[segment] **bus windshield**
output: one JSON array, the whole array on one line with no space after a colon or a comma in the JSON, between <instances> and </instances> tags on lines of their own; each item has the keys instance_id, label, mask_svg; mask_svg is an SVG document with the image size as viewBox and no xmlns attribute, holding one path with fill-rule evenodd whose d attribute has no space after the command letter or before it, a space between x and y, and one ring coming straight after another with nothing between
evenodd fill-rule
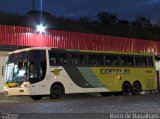
<instances>
[{"instance_id":1,"label":"bus windshield","mask_svg":"<svg viewBox=\"0 0 160 119\"><path fill-rule=\"evenodd\" d=\"M7 73L6 78L6 82L21 82L28 81L27 74L26 76L28 68L27 67L28 65L27 64L29 63L25 62L18 62L16 63L9 63L7 66L7 70L6 75Z\"/></svg>"},{"instance_id":2,"label":"bus windshield","mask_svg":"<svg viewBox=\"0 0 160 119\"><path fill-rule=\"evenodd\" d=\"M7 65L6 69L6 73L5 80L6 78L6 83L9 82L15 82L17 83L26 81L32 83L36 83L44 79L46 70L46 55L45 50L32 50L30 51L24 51L15 53L11 53L9 56Z\"/></svg>"}]
</instances>

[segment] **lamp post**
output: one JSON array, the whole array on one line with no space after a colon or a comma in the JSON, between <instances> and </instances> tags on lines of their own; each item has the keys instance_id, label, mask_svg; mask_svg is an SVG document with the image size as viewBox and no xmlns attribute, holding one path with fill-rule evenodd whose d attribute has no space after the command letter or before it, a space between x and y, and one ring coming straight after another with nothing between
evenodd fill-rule
<instances>
[{"instance_id":1,"label":"lamp post","mask_svg":"<svg viewBox=\"0 0 160 119\"><path fill-rule=\"evenodd\" d=\"M46 32L46 27L42 24L40 24L36 26L36 32L41 33L41 34Z\"/></svg>"}]
</instances>

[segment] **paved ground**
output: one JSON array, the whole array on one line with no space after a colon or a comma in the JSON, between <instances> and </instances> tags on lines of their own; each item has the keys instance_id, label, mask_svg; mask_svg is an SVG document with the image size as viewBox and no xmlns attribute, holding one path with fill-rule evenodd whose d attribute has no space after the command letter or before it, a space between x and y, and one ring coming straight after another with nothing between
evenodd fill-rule
<instances>
[{"instance_id":1,"label":"paved ground","mask_svg":"<svg viewBox=\"0 0 160 119\"><path fill-rule=\"evenodd\" d=\"M131 114L138 113L148 114L152 113L156 114L157 118L160 118L160 115L157 113L160 113L160 94L150 94L146 95L130 96L117 96L103 97L97 94L78 94L74 95L69 95L59 100L53 100L47 97L46 97L39 101L34 101L28 97L6 97L3 95L0 96L0 112L3 114L0 116L4 118L7 114L18 114L19 117L26 118L27 119L29 115L34 118L36 118L33 116L40 117L45 119L47 118L51 118L52 116L61 117L61 116L65 118L65 117L70 116L73 118L78 118L82 116L89 118L88 116L90 116L96 118L104 118L106 119L112 116L113 119L113 115L109 114L123 114L122 117L124 118L124 113L126 116L126 114L131 113ZM10 115L13 116L17 116L15 115Z\"/></svg>"}]
</instances>

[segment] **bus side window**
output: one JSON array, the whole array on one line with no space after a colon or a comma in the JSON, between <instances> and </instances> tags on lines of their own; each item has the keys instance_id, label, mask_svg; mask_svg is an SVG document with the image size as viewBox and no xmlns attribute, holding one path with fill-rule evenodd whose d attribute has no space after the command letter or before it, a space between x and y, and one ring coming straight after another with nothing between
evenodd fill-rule
<instances>
[{"instance_id":1,"label":"bus side window","mask_svg":"<svg viewBox=\"0 0 160 119\"><path fill-rule=\"evenodd\" d=\"M147 66L147 57L141 57L141 66Z\"/></svg>"},{"instance_id":2,"label":"bus side window","mask_svg":"<svg viewBox=\"0 0 160 119\"><path fill-rule=\"evenodd\" d=\"M135 58L135 62L136 66L141 66L142 65L141 62L141 57L136 56Z\"/></svg>"},{"instance_id":3,"label":"bus side window","mask_svg":"<svg viewBox=\"0 0 160 119\"><path fill-rule=\"evenodd\" d=\"M148 63L147 61L147 66L153 66L153 58L151 57L147 57Z\"/></svg>"},{"instance_id":4,"label":"bus side window","mask_svg":"<svg viewBox=\"0 0 160 119\"><path fill-rule=\"evenodd\" d=\"M97 60L96 55L89 55L89 64L92 65L96 66L97 64Z\"/></svg>"},{"instance_id":5,"label":"bus side window","mask_svg":"<svg viewBox=\"0 0 160 119\"><path fill-rule=\"evenodd\" d=\"M60 64L68 64L69 62L68 63L68 58L66 53L59 53L59 56Z\"/></svg>"},{"instance_id":6,"label":"bus side window","mask_svg":"<svg viewBox=\"0 0 160 119\"><path fill-rule=\"evenodd\" d=\"M58 60L58 53L50 52L49 55L50 59L50 63L51 67L53 65L55 65L59 63Z\"/></svg>"},{"instance_id":7,"label":"bus side window","mask_svg":"<svg viewBox=\"0 0 160 119\"><path fill-rule=\"evenodd\" d=\"M108 55L105 55L105 64L108 65L112 65L112 56Z\"/></svg>"},{"instance_id":8,"label":"bus side window","mask_svg":"<svg viewBox=\"0 0 160 119\"><path fill-rule=\"evenodd\" d=\"M127 56L121 56L120 64L123 66L126 66L127 64Z\"/></svg>"},{"instance_id":9,"label":"bus side window","mask_svg":"<svg viewBox=\"0 0 160 119\"><path fill-rule=\"evenodd\" d=\"M33 65L34 64L30 64L29 69L30 72L34 72Z\"/></svg>"},{"instance_id":10,"label":"bus side window","mask_svg":"<svg viewBox=\"0 0 160 119\"><path fill-rule=\"evenodd\" d=\"M43 80L45 78L46 72L46 62L40 62L40 80Z\"/></svg>"},{"instance_id":11,"label":"bus side window","mask_svg":"<svg viewBox=\"0 0 160 119\"><path fill-rule=\"evenodd\" d=\"M82 65L86 65L87 63L87 55L85 54L79 54L79 64Z\"/></svg>"},{"instance_id":12,"label":"bus side window","mask_svg":"<svg viewBox=\"0 0 160 119\"><path fill-rule=\"evenodd\" d=\"M56 58L50 58L51 65L52 64L56 64L57 61Z\"/></svg>"},{"instance_id":13,"label":"bus side window","mask_svg":"<svg viewBox=\"0 0 160 119\"><path fill-rule=\"evenodd\" d=\"M29 79L31 83L35 83L39 81L40 79L40 70L39 72L40 67L40 63L38 62L30 62L29 69Z\"/></svg>"},{"instance_id":14,"label":"bus side window","mask_svg":"<svg viewBox=\"0 0 160 119\"><path fill-rule=\"evenodd\" d=\"M128 60L127 65L130 66L134 66L134 57L132 56L128 56Z\"/></svg>"},{"instance_id":15,"label":"bus side window","mask_svg":"<svg viewBox=\"0 0 160 119\"><path fill-rule=\"evenodd\" d=\"M60 64L63 64L64 59L61 57L59 59Z\"/></svg>"},{"instance_id":16,"label":"bus side window","mask_svg":"<svg viewBox=\"0 0 160 119\"><path fill-rule=\"evenodd\" d=\"M119 61L119 56L114 56L112 57L113 59L112 65L115 65L113 66L118 65L120 64Z\"/></svg>"},{"instance_id":17,"label":"bus side window","mask_svg":"<svg viewBox=\"0 0 160 119\"><path fill-rule=\"evenodd\" d=\"M97 65L104 65L104 60L103 55L97 55Z\"/></svg>"},{"instance_id":18,"label":"bus side window","mask_svg":"<svg viewBox=\"0 0 160 119\"><path fill-rule=\"evenodd\" d=\"M78 63L78 54L69 54L70 64L73 65L77 65Z\"/></svg>"}]
</instances>

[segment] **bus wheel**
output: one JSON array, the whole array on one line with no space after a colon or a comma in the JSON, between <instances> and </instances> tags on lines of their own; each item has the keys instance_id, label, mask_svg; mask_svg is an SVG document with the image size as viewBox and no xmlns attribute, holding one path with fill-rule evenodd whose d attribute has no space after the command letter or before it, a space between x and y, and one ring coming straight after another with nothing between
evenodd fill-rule
<instances>
[{"instance_id":1,"label":"bus wheel","mask_svg":"<svg viewBox=\"0 0 160 119\"><path fill-rule=\"evenodd\" d=\"M131 93L134 95L139 95L141 92L141 84L137 82L134 82L133 84Z\"/></svg>"},{"instance_id":2,"label":"bus wheel","mask_svg":"<svg viewBox=\"0 0 160 119\"><path fill-rule=\"evenodd\" d=\"M57 84L56 84L52 86L50 90L50 98L55 99L60 99L63 95L64 94L63 87L61 85Z\"/></svg>"},{"instance_id":3,"label":"bus wheel","mask_svg":"<svg viewBox=\"0 0 160 119\"><path fill-rule=\"evenodd\" d=\"M34 100L40 100L44 97L39 95L35 95L33 96L29 96Z\"/></svg>"},{"instance_id":4,"label":"bus wheel","mask_svg":"<svg viewBox=\"0 0 160 119\"><path fill-rule=\"evenodd\" d=\"M111 96L112 94L112 92L101 92L100 94L103 96Z\"/></svg>"},{"instance_id":5,"label":"bus wheel","mask_svg":"<svg viewBox=\"0 0 160 119\"><path fill-rule=\"evenodd\" d=\"M122 87L122 94L125 95L129 95L131 91L131 87L129 83L128 84L127 82L123 84Z\"/></svg>"}]
</instances>

